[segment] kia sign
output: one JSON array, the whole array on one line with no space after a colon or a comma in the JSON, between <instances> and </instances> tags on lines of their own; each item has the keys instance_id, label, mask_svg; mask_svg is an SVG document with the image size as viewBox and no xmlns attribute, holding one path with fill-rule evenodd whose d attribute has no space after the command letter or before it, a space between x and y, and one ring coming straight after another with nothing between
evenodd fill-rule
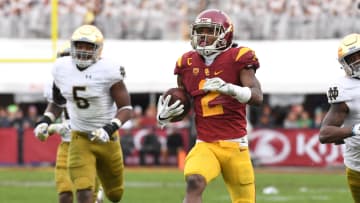
<instances>
[{"instance_id":1,"label":"kia sign","mask_svg":"<svg viewBox=\"0 0 360 203\"><path fill-rule=\"evenodd\" d=\"M253 159L257 161L258 164L268 166L327 166L342 165L343 163L342 151L345 150L344 145L320 144L318 140L318 129L258 129L249 134L250 144L250 148Z\"/></svg>"}]
</instances>

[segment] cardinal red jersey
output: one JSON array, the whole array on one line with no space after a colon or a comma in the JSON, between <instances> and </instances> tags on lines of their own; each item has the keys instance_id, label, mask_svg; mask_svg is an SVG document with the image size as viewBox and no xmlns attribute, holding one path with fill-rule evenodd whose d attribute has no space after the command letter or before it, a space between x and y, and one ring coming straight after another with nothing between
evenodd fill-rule
<instances>
[{"instance_id":1,"label":"cardinal red jersey","mask_svg":"<svg viewBox=\"0 0 360 203\"><path fill-rule=\"evenodd\" d=\"M258 69L259 63L254 51L246 47L236 47L227 50L218 55L212 64L207 67L201 55L194 51L187 52L178 60L175 68L174 73L180 76L185 89L193 98L193 102L195 114L195 119L198 139L208 142L230 139L239 138L247 134L246 129L246 104L242 104L231 96L221 94L217 92L204 92L202 89L206 78L218 77L228 83L242 86L239 75L241 69L248 67Z\"/></svg>"}]
</instances>

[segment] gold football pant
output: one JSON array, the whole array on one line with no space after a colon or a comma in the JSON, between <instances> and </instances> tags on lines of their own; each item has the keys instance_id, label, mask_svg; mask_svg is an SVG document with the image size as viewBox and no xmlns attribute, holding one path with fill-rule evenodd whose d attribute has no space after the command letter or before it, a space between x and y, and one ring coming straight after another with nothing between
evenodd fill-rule
<instances>
[{"instance_id":1,"label":"gold football pant","mask_svg":"<svg viewBox=\"0 0 360 203\"><path fill-rule=\"evenodd\" d=\"M76 190L86 189L90 189L94 190L95 184L95 178L97 174L103 187L105 195L112 201L116 202L120 200L122 196L124 188L123 179L123 171L124 167L118 132L114 133L110 142L104 143L93 142L89 140L87 134L75 131L72 131L72 139L69 150L69 169L70 175Z\"/></svg>"},{"instance_id":2,"label":"gold football pant","mask_svg":"<svg viewBox=\"0 0 360 203\"><path fill-rule=\"evenodd\" d=\"M199 174L203 176L208 183L218 176L221 172L233 203L255 203L255 194L254 173L249 152L248 147L239 146L239 143L235 142L221 141L210 143L200 142L195 145L189 153L186 158L184 172L185 177L194 174Z\"/></svg>"},{"instance_id":3,"label":"gold football pant","mask_svg":"<svg viewBox=\"0 0 360 203\"><path fill-rule=\"evenodd\" d=\"M62 142L58 145L56 161L55 173L55 177L56 187L58 194L65 192L73 192L73 185L70 178L69 172L67 166L68 160L67 162L68 156L69 142ZM96 178L94 192L94 200L96 199L98 190L99 190L100 186L100 182L98 178Z\"/></svg>"},{"instance_id":4,"label":"gold football pant","mask_svg":"<svg viewBox=\"0 0 360 203\"><path fill-rule=\"evenodd\" d=\"M56 162L55 171L55 177L56 187L58 194L65 192L71 192L73 191L73 187L67 168L68 150L69 146L69 142L61 142L58 147L57 152Z\"/></svg>"},{"instance_id":5,"label":"gold football pant","mask_svg":"<svg viewBox=\"0 0 360 203\"><path fill-rule=\"evenodd\" d=\"M349 168L346 168L346 172L348 183L348 185L351 191L353 199L354 199L354 203L360 203L360 172L353 170Z\"/></svg>"}]
</instances>

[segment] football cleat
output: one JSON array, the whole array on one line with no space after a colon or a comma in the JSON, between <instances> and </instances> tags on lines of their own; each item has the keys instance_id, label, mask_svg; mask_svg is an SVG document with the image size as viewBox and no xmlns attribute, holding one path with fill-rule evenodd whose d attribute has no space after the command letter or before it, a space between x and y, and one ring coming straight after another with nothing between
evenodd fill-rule
<instances>
[{"instance_id":1,"label":"football cleat","mask_svg":"<svg viewBox=\"0 0 360 203\"><path fill-rule=\"evenodd\" d=\"M104 40L103 35L100 30L96 27L92 25L83 25L75 30L71 38L71 55L76 64L80 69L84 69L97 62L100 58L103 46L103 42Z\"/></svg>"},{"instance_id":2,"label":"football cleat","mask_svg":"<svg viewBox=\"0 0 360 203\"><path fill-rule=\"evenodd\" d=\"M355 33L347 35L343 38L339 46L338 51L338 60L342 67L346 73L348 75L351 77L360 78L360 34L356 34Z\"/></svg>"}]
</instances>

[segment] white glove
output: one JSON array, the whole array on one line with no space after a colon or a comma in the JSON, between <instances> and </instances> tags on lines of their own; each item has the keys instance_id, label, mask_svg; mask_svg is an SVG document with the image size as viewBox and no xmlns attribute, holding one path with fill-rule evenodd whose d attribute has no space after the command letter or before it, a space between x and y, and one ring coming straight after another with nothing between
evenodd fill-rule
<instances>
[{"instance_id":1,"label":"white glove","mask_svg":"<svg viewBox=\"0 0 360 203\"><path fill-rule=\"evenodd\" d=\"M251 97L251 91L249 87L242 87L229 83L227 83L220 78L218 77L214 77L216 78L207 78L204 84L203 89L206 91L216 91L222 94L228 95L233 97L239 101L241 103L245 103L249 101Z\"/></svg>"},{"instance_id":2,"label":"white glove","mask_svg":"<svg viewBox=\"0 0 360 203\"><path fill-rule=\"evenodd\" d=\"M109 142L110 141L110 137L107 132L106 132L104 128L101 128L97 129L91 132L91 136L90 140L93 141L97 141L103 143Z\"/></svg>"},{"instance_id":3,"label":"white glove","mask_svg":"<svg viewBox=\"0 0 360 203\"><path fill-rule=\"evenodd\" d=\"M46 123L40 123L35 127L34 132L35 136L41 141L45 141L48 137L49 135L48 130L48 126L50 126Z\"/></svg>"},{"instance_id":4,"label":"white glove","mask_svg":"<svg viewBox=\"0 0 360 203\"><path fill-rule=\"evenodd\" d=\"M360 134L360 123L353 125L352 132L352 136L359 136Z\"/></svg>"},{"instance_id":5,"label":"white glove","mask_svg":"<svg viewBox=\"0 0 360 203\"><path fill-rule=\"evenodd\" d=\"M48 133L51 135L55 133L57 133L61 135L62 137L67 138L70 136L70 126L68 124L64 123L55 123L57 124L53 124L49 125L48 129Z\"/></svg>"},{"instance_id":6,"label":"white glove","mask_svg":"<svg viewBox=\"0 0 360 203\"><path fill-rule=\"evenodd\" d=\"M229 83L227 83L220 78L218 77L214 77L216 78L206 78L206 80L204 84L203 89L206 91L217 91L223 94L230 95L232 95L233 92Z\"/></svg>"},{"instance_id":7,"label":"white glove","mask_svg":"<svg viewBox=\"0 0 360 203\"><path fill-rule=\"evenodd\" d=\"M172 118L179 115L183 113L184 109L184 105L179 103L182 101L178 100L169 106L169 103L171 99L171 95L168 95L164 100L162 94L159 98L157 106L157 121L158 123L162 128L168 124Z\"/></svg>"}]
</instances>

